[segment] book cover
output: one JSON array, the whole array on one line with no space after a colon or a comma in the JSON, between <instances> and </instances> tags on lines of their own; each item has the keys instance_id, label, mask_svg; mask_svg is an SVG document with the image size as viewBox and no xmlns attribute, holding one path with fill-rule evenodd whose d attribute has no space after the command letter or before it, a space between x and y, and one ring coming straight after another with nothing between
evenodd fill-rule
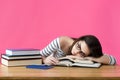
<instances>
[{"instance_id":1,"label":"book cover","mask_svg":"<svg viewBox=\"0 0 120 80\"><path fill-rule=\"evenodd\" d=\"M42 59L31 59L23 60L25 59L21 60L23 59L19 60L9 60L2 58L1 59L1 63L6 66L20 66L33 65L38 65L42 64Z\"/></svg>"},{"instance_id":2,"label":"book cover","mask_svg":"<svg viewBox=\"0 0 120 80\"><path fill-rule=\"evenodd\" d=\"M28 55L19 55L21 56L17 55L14 56L13 54L12 57L10 54L10 56L6 54L2 54L1 57L6 59L10 60L23 59L32 59L41 58L41 55L40 54Z\"/></svg>"},{"instance_id":3,"label":"book cover","mask_svg":"<svg viewBox=\"0 0 120 80\"><path fill-rule=\"evenodd\" d=\"M9 55L27 55L40 54L40 50L38 49L26 48L22 49L6 49L6 54Z\"/></svg>"},{"instance_id":4,"label":"book cover","mask_svg":"<svg viewBox=\"0 0 120 80\"><path fill-rule=\"evenodd\" d=\"M59 63L56 64L56 66L62 66L75 67L86 67L99 68L101 65L101 63L96 63L92 61L85 59L74 59L66 57L62 57L64 58L59 58Z\"/></svg>"}]
</instances>

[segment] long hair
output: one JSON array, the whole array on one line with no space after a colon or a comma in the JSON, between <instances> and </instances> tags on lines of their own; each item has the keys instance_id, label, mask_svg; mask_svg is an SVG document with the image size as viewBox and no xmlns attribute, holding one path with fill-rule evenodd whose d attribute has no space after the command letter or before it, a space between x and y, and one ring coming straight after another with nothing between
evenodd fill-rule
<instances>
[{"instance_id":1,"label":"long hair","mask_svg":"<svg viewBox=\"0 0 120 80\"><path fill-rule=\"evenodd\" d=\"M99 40L97 39L98 38L92 35L85 35L83 36L82 36L78 38L72 38L74 41L70 48L69 47L68 54L71 54L71 51L76 42L81 41L85 41L85 42L87 45L90 51L90 54L88 56L94 57L98 58L96 57L101 57L103 55L102 48L102 47Z\"/></svg>"}]
</instances>

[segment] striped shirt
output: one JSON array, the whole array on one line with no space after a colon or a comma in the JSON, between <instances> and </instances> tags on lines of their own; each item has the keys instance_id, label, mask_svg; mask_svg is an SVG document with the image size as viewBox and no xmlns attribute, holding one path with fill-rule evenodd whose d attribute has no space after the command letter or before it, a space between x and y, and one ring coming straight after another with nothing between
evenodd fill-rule
<instances>
[{"instance_id":1,"label":"striped shirt","mask_svg":"<svg viewBox=\"0 0 120 80\"><path fill-rule=\"evenodd\" d=\"M43 49L40 51L40 55L46 57L52 54L54 54L54 58L55 56L57 58L66 56L66 54L61 50L60 45L59 38L57 38L55 39ZM109 63L111 65L112 65L116 64L116 60L115 59L112 55L104 54L108 56L110 60Z\"/></svg>"},{"instance_id":2,"label":"striped shirt","mask_svg":"<svg viewBox=\"0 0 120 80\"><path fill-rule=\"evenodd\" d=\"M64 57L65 55L65 53L61 50L59 40L59 38L54 39L49 45L48 45L42 50L40 52L41 56L45 56L46 57L52 54L54 54L54 57L59 58L60 57Z\"/></svg>"},{"instance_id":3,"label":"striped shirt","mask_svg":"<svg viewBox=\"0 0 120 80\"><path fill-rule=\"evenodd\" d=\"M110 65L115 65L116 64L116 60L112 55L104 54L108 56L110 61L109 62Z\"/></svg>"}]
</instances>

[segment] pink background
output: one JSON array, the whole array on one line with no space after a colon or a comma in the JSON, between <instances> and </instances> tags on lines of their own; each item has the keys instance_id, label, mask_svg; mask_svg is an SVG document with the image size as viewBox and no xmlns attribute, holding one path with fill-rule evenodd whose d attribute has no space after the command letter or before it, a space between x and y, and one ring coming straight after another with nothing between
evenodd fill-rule
<instances>
[{"instance_id":1,"label":"pink background","mask_svg":"<svg viewBox=\"0 0 120 80\"><path fill-rule=\"evenodd\" d=\"M117 60L117 63L120 64L120 36L119 38L120 30L120 0L0 0L0 53L5 53L6 48L37 48L41 49L47 45L50 41L59 36L64 36L78 37L82 35L88 34L92 34L97 36L101 42L103 49L104 52L114 56Z\"/></svg>"}]
</instances>

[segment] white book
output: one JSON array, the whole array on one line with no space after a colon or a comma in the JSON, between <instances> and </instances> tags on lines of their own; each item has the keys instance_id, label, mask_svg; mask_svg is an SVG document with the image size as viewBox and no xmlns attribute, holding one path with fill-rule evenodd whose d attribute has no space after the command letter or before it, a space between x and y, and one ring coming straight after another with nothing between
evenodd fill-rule
<instances>
[{"instance_id":1,"label":"white book","mask_svg":"<svg viewBox=\"0 0 120 80\"><path fill-rule=\"evenodd\" d=\"M38 49L6 49L6 55L29 55L40 54L40 50Z\"/></svg>"},{"instance_id":2,"label":"white book","mask_svg":"<svg viewBox=\"0 0 120 80\"><path fill-rule=\"evenodd\" d=\"M66 57L62 57L64 58L59 58L59 63L56 64L56 66L61 66L74 67L85 67L98 68L101 66L101 63L96 63L92 61L84 59L74 59Z\"/></svg>"},{"instance_id":3,"label":"white book","mask_svg":"<svg viewBox=\"0 0 120 80\"><path fill-rule=\"evenodd\" d=\"M41 57L40 53L38 56L38 54L34 55L19 55L15 56L17 55L13 56L14 55L11 56L4 54L3 53L1 57L9 60L22 59L30 59L41 58Z\"/></svg>"}]
</instances>

